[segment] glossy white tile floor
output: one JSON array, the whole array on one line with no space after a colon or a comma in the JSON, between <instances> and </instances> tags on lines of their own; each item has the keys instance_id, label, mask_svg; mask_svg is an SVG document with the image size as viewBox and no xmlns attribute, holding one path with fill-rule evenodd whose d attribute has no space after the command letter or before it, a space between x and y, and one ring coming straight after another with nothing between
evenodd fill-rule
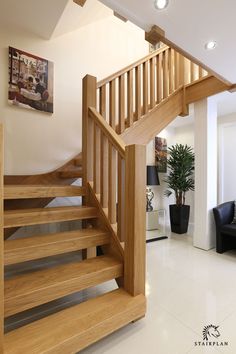
<instances>
[{"instance_id":1,"label":"glossy white tile floor","mask_svg":"<svg viewBox=\"0 0 236 354\"><path fill-rule=\"evenodd\" d=\"M145 353L152 354L195 354L203 353L212 354L223 353L232 354L236 353L236 251L228 252L222 255L216 254L214 250L206 252L192 247L192 237L185 235L176 235L172 234L169 239L147 244L147 287L148 311L145 319L129 325L97 343L82 351L83 354L141 354ZM228 347L206 348L193 346L195 341L202 341L202 333L203 327L211 324L219 326L220 336L217 341L228 341Z\"/></svg>"}]
</instances>

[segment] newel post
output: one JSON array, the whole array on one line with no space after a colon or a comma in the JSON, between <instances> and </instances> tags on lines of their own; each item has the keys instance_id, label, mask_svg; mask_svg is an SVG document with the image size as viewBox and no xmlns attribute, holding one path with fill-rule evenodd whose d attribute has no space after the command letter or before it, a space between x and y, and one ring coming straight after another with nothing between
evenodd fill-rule
<instances>
[{"instance_id":1,"label":"newel post","mask_svg":"<svg viewBox=\"0 0 236 354\"><path fill-rule=\"evenodd\" d=\"M83 113L82 126L82 155L83 177L83 185L86 186L88 182L93 181L93 132L94 132L92 120L89 118L88 109L90 107L96 108L96 99L97 81L96 77L91 76L87 74L83 79L83 110L82 115Z\"/></svg>"},{"instance_id":2,"label":"newel post","mask_svg":"<svg viewBox=\"0 0 236 354\"><path fill-rule=\"evenodd\" d=\"M92 120L89 116L89 107L93 107L96 108L97 78L89 75L86 75L83 79L83 106L82 115L83 113L82 122L82 159L83 181L83 186L87 187L88 182L93 182L94 178L94 174L93 167L94 167L93 160L94 129L94 125ZM91 258L96 256L96 247L91 247L93 248L85 249L82 253L83 259ZM86 197L83 197L83 204L87 203ZM86 228L86 220L83 224Z\"/></svg>"},{"instance_id":3,"label":"newel post","mask_svg":"<svg viewBox=\"0 0 236 354\"><path fill-rule=\"evenodd\" d=\"M146 226L146 197L145 193L146 187L146 147L143 145L131 145L126 147L125 152L125 247L124 270L124 289L134 296L141 294L145 294L145 274L146 252Z\"/></svg>"},{"instance_id":4,"label":"newel post","mask_svg":"<svg viewBox=\"0 0 236 354\"><path fill-rule=\"evenodd\" d=\"M3 173L4 175L3 166L3 127L4 126L0 125L0 353L2 354L4 349L3 350L4 342L4 244L3 223Z\"/></svg>"}]
</instances>

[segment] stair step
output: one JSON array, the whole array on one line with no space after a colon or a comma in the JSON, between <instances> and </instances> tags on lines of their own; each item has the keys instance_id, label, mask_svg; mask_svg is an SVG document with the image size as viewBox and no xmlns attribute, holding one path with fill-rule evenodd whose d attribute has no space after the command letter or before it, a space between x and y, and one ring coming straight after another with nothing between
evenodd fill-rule
<instances>
[{"instance_id":1,"label":"stair step","mask_svg":"<svg viewBox=\"0 0 236 354\"><path fill-rule=\"evenodd\" d=\"M14 264L27 261L34 260L51 256L75 251L92 247L108 244L110 240L109 234L101 230L92 228L84 229L51 234L42 235L5 241L4 248L4 261L5 265Z\"/></svg>"},{"instance_id":2,"label":"stair step","mask_svg":"<svg viewBox=\"0 0 236 354\"><path fill-rule=\"evenodd\" d=\"M13 331L5 335L4 340L4 354L19 354L23 353L46 354L69 354L76 353L109 334L133 321L143 317L145 313L145 299L144 295L140 295L133 297L122 289L118 289L70 308L49 316Z\"/></svg>"},{"instance_id":3,"label":"stair step","mask_svg":"<svg viewBox=\"0 0 236 354\"><path fill-rule=\"evenodd\" d=\"M75 262L42 270L34 271L26 274L20 275L5 281L5 295L4 299L5 315L7 317L17 313L51 301L70 294L99 284L112 279L122 276L123 272L123 266L121 261L109 256L101 256L79 262Z\"/></svg>"},{"instance_id":4,"label":"stair step","mask_svg":"<svg viewBox=\"0 0 236 354\"><path fill-rule=\"evenodd\" d=\"M83 174L82 172L82 168L80 167L74 166L70 166L68 167L64 170L59 172L59 177L62 178L82 178Z\"/></svg>"},{"instance_id":5,"label":"stair step","mask_svg":"<svg viewBox=\"0 0 236 354\"><path fill-rule=\"evenodd\" d=\"M4 185L4 199L11 199L46 198L63 197L84 196L86 193L86 189L82 187L74 186L47 185Z\"/></svg>"},{"instance_id":6,"label":"stair step","mask_svg":"<svg viewBox=\"0 0 236 354\"><path fill-rule=\"evenodd\" d=\"M43 224L55 222L68 221L83 219L95 218L98 216L98 212L96 208L92 207L78 206L68 206L64 207L58 207L42 208L26 209L12 210L8 210L4 212L4 228L24 226L28 225Z\"/></svg>"}]
</instances>

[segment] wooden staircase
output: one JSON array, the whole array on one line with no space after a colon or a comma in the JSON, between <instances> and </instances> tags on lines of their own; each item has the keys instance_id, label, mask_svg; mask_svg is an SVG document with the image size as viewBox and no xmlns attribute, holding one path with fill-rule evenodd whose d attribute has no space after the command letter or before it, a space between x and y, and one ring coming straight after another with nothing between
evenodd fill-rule
<instances>
[{"instance_id":1,"label":"wooden staircase","mask_svg":"<svg viewBox=\"0 0 236 354\"><path fill-rule=\"evenodd\" d=\"M18 354L75 353L125 325L143 317L146 311L145 286L145 228L146 144L178 115L187 115L189 103L231 88L171 48L165 46L157 51L98 83L95 77L87 75L83 81L83 155L74 159L73 164L67 164L66 169L59 169L54 173L46 174L43 182L36 176L9 179L10 183L3 186L3 139L0 140L0 201L0 265L0 353ZM103 283L110 280L117 280L118 289L40 319L4 334L4 319L45 304L49 304L53 301ZM26 226L48 224L81 219L82 228L75 230L4 240L3 234L4 230ZM82 197L83 205L52 207L45 207L45 202L57 197ZM47 260L73 253L83 251L83 260L57 264L47 267ZM16 270L25 262L30 262L30 269L22 273L17 272L4 280L4 266ZM82 178L82 187L68 185L77 178ZM35 267L33 263L39 260L45 265L41 268ZM97 246L102 251L102 255L97 256ZM3 200L9 208L3 210ZM1 138L3 133L0 125Z\"/></svg>"}]
</instances>

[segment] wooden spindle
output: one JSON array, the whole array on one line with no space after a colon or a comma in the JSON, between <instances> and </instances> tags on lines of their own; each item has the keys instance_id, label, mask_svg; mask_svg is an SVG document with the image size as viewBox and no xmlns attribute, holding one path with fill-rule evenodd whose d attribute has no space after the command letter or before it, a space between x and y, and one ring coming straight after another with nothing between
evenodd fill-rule
<instances>
[{"instance_id":1,"label":"wooden spindle","mask_svg":"<svg viewBox=\"0 0 236 354\"><path fill-rule=\"evenodd\" d=\"M148 111L148 62L147 60L144 64L143 62L143 114L146 114Z\"/></svg>"},{"instance_id":2,"label":"wooden spindle","mask_svg":"<svg viewBox=\"0 0 236 354\"><path fill-rule=\"evenodd\" d=\"M184 70L185 66L184 63L184 59L183 55L179 54L179 86L181 86L185 84L184 79L185 78L184 74L185 68Z\"/></svg>"},{"instance_id":3,"label":"wooden spindle","mask_svg":"<svg viewBox=\"0 0 236 354\"><path fill-rule=\"evenodd\" d=\"M176 91L179 88L180 84L180 67L179 54L176 50L175 53L175 59L174 57L175 63L175 83L174 85Z\"/></svg>"},{"instance_id":4,"label":"wooden spindle","mask_svg":"<svg viewBox=\"0 0 236 354\"><path fill-rule=\"evenodd\" d=\"M106 121L106 85L102 85L104 86L100 87L99 92L100 90L99 100L100 98L99 111L100 113L104 118Z\"/></svg>"},{"instance_id":5,"label":"wooden spindle","mask_svg":"<svg viewBox=\"0 0 236 354\"><path fill-rule=\"evenodd\" d=\"M4 192L3 190L4 186L3 185L3 177L4 173L3 160L3 127L4 126L0 125L0 353L4 353L4 348L3 350L4 342L4 242L3 221L4 216L3 205Z\"/></svg>"},{"instance_id":6,"label":"wooden spindle","mask_svg":"<svg viewBox=\"0 0 236 354\"><path fill-rule=\"evenodd\" d=\"M175 63L174 58L174 51L173 49L169 49L169 92L170 94L174 92L175 85L174 84L174 70L175 66L174 68Z\"/></svg>"},{"instance_id":7,"label":"wooden spindle","mask_svg":"<svg viewBox=\"0 0 236 354\"><path fill-rule=\"evenodd\" d=\"M145 247L146 235L145 227L146 219L145 205L146 199L146 147L142 145L132 145L126 146L125 153L125 248L124 271L124 286L125 290L134 296L141 294L145 294L145 255L146 245Z\"/></svg>"},{"instance_id":8,"label":"wooden spindle","mask_svg":"<svg viewBox=\"0 0 236 354\"><path fill-rule=\"evenodd\" d=\"M93 148L94 146L93 159L93 175L94 173L93 180L93 185L94 191L96 194L100 194L100 150L101 144L100 139L101 133L99 128L95 123L94 125L94 141Z\"/></svg>"},{"instance_id":9,"label":"wooden spindle","mask_svg":"<svg viewBox=\"0 0 236 354\"><path fill-rule=\"evenodd\" d=\"M109 123L111 127L115 130L116 126L116 119L115 115L116 111L116 92L115 79L109 83Z\"/></svg>"},{"instance_id":10,"label":"wooden spindle","mask_svg":"<svg viewBox=\"0 0 236 354\"><path fill-rule=\"evenodd\" d=\"M118 211L117 220L117 235L120 241L123 242L124 240L125 230L124 225L125 227L124 220L125 204L124 195L125 191L124 189L125 185L124 176L124 171L125 167L124 165L124 161L120 155L118 155L118 188L117 192L118 200L118 208L117 213Z\"/></svg>"},{"instance_id":11,"label":"wooden spindle","mask_svg":"<svg viewBox=\"0 0 236 354\"><path fill-rule=\"evenodd\" d=\"M127 74L127 126L129 127L133 125L133 70L129 70Z\"/></svg>"},{"instance_id":12,"label":"wooden spindle","mask_svg":"<svg viewBox=\"0 0 236 354\"><path fill-rule=\"evenodd\" d=\"M125 128L125 90L124 79L124 75L121 75L119 78L119 129L118 133L120 134L124 132Z\"/></svg>"},{"instance_id":13,"label":"wooden spindle","mask_svg":"<svg viewBox=\"0 0 236 354\"><path fill-rule=\"evenodd\" d=\"M168 97L169 95L169 52L167 49L164 53L163 66L163 97L164 99Z\"/></svg>"},{"instance_id":14,"label":"wooden spindle","mask_svg":"<svg viewBox=\"0 0 236 354\"><path fill-rule=\"evenodd\" d=\"M150 109L152 109L155 105L155 63L154 58L151 58L150 61Z\"/></svg>"},{"instance_id":15,"label":"wooden spindle","mask_svg":"<svg viewBox=\"0 0 236 354\"><path fill-rule=\"evenodd\" d=\"M100 198L103 209L108 207L108 141L107 137L103 134L101 134L101 144L100 163L100 192L101 198Z\"/></svg>"},{"instance_id":16,"label":"wooden spindle","mask_svg":"<svg viewBox=\"0 0 236 354\"><path fill-rule=\"evenodd\" d=\"M135 112L136 114L135 119L138 120L140 119L141 115L141 67L140 65L135 68Z\"/></svg>"},{"instance_id":17,"label":"wooden spindle","mask_svg":"<svg viewBox=\"0 0 236 354\"><path fill-rule=\"evenodd\" d=\"M204 69L203 68L199 66L199 79L203 78L204 74Z\"/></svg>"},{"instance_id":18,"label":"wooden spindle","mask_svg":"<svg viewBox=\"0 0 236 354\"><path fill-rule=\"evenodd\" d=\"M157 57L156 55L156 76L157 94L157 103L159 103L162 101L163 97L163 56L161 52Z\"/></svg>"},{"instance_id":19,"label":"wooden spindle","mask_svg":"<svg viewBox=\"0 0 236 354\"><path fill-rule=\"evenodd\" d=\"M116 222L116 182L117 176L116 171L117 173L116 162L116 151L113 146L109 143L109 165L108 180L109 178L108 187L108 218L111 224L115 224Z\"/></svg>"},{"instance_id":20,"label":"wooden spindle","mask_svg":"<svg viewBox=\"0 0 236 354\"><path fill-rule=\"evenodd\" d=\"M190 65L190 83L194 82L195 80L195 66L193 62L191 60Z\"/></svg>"}]
</instances>

